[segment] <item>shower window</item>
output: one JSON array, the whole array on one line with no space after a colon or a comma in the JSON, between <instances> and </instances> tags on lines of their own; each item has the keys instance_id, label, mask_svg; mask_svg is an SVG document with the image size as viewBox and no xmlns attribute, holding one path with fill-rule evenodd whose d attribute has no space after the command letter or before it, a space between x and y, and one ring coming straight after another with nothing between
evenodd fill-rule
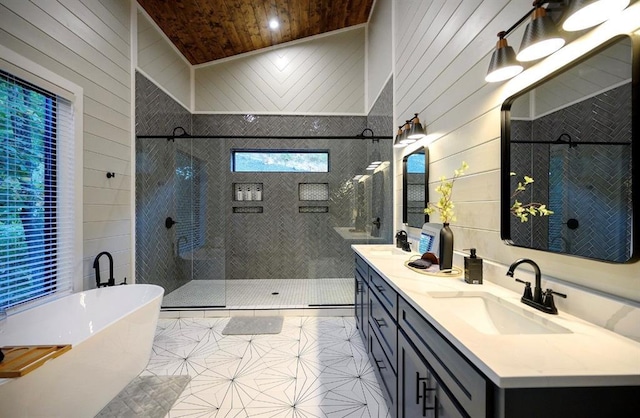
<instances>
[{"instance_id":1,"label":"shower window","mask_svg":"<svg viewBox=\"0 0 640 418\"><path fill-rule=\"evenodd\" d=\"M231 150L231 172L275 172L324 173L329 172L329 152L320 150Z\"/></svg>"}]
</instances>

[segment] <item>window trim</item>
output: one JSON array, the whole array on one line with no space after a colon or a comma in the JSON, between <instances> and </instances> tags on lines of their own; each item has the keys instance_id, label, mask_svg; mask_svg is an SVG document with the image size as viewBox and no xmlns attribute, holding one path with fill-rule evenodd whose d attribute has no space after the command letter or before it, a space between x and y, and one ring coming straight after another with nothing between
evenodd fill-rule
<instances>
[{"instance_id":1,"label":"window trim","mask_svg":"<svg viewBox=\"0 0 640 418\"><path fill-rule=\"evenodd\" d=\"M57 174L58 183L70 184L71 193L56 193L56 198L69 203L74 212L73 233L57 242L56 249L58 245L70 248L72 256L66 262L72 263L71 293L83 290L83 97L83 91L82 87L0 44L0 69L68 101L71 106L73 129L73 139L70 144L59 143L58 155L70 155L74 163L73 168L69 170L60 170ZM54 293L30 302L26 302L9 309L10 314L15 313L60 297L68 292L54 292Z\"/></svg>"}]
</instances>

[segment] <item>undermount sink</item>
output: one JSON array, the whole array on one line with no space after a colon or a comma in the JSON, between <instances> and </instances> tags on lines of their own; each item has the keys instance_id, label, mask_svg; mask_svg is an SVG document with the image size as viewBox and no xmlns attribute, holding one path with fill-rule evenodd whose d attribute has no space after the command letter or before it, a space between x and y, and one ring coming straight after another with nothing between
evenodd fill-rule
<instances>
[{"instance_id":1,"label":"undermount sink","mask_svg":"<svg viewBox=\"0 0 640 418\"><path fill-rule=\"evenodd\" d=\"M384 249L373 249L369 250L370 254L374 256L389 255L404 255L409 256L413 253L405 251L399 248L386 248Z\"/></svg>"},{"instance_id":2,"label":"undermount sink","mask_svg":"<svg viewBox=\"0 0 640 418\"><path fill-rule=\"evenodd\" d=\"M446 304L449 312L465 322L481 333L495 335L530 334L554 334L571 333L571 331L539 315L492 294L485 292L471 292L462 291L458 292L429 292L428 295L434 299L434 303Z\"/></svg>"}]
</instances>

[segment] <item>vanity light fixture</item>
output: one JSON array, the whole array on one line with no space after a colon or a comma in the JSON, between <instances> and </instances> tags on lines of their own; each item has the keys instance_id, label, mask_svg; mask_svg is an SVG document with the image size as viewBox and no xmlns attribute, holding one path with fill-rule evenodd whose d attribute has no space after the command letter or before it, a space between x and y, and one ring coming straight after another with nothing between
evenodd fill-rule
<instances>
[{"instance_id":1,"label":"vanity light fixture","mask_svg":"<svg viewBox=\"0 0 640 418\"><path fill-rule=\"evenodd\" d=\"M531 15L532 17L531 21L527 24L520 48L516 58L519 61L524 62L533 61L550 55L563 47L566 41L559 34L556 24L547 13L546 9L542 7L543 1L539 0L534 3L534 9Z\"/></svg>"},{"instance_id":2,"label":"vanity light fixture","mask_svg":"<svg viewBox=\"0 0 640 418\"><path fill-rule=\"evenodd\" d=\"M407 120L404 125L403 127L403 131L400 140L400 142L406 145L410 144L416 141L416 139L412 138L409 137L409 133L411 126L411 121Z\"/></svg>"},{"instance_id":3,"label":"vanity light fixture","mask_svg":"<svg viewBox=\"0 0 640 418\"><path fill-rule=\"evenodd\" d=\"M408 144L404 142L401 142L402 137L403 133L402 125L398 127L398 131L395 137L394 144L394 148L401 148L407 146Z\"/></svg>"},{"instance_id":4,"label":"vanity light fixture","mask_svg":"<svg viewBox=\"0 0 640 418\"><path fill-rule=\"evenodd\" d=\"M604 22L623 10L629 5L630 0L575 0L571 1L566 14L568 16L564 21L562 27L565 31L578 31L592 27Z\"/></svg>"},{"instance_id":5,"label":"vanity light fixture","mask_svg":"<svg viewBox=\"0 0 640 418\"><path fill-rule=\"evenodd\" d=\"M415 113L415 116L411 119L410 124L410 129L407 135L408 139L418 140L423 138L426 136L426 132L421 123L418 117L418 113Z\"/></svg>"},{"instance_id":6,"label":"vanity light fixture","mask_svg":"<svg viewBox=\"0 0 640 418\"><path fill-rule=\"evenodd\" d=\"M496 48L492 55L488 72L485 78L485 81L490 82L497 82L506 80L512 78L524 70L523 66L519 64L516 59L516 55L512 47L508 45L507 41L505 37L507 33L503 31L498 34L499 39L496 45Z\"/></svg>"},{"instance_id":7,"label":"vanity light fixture","mask_svg":"<svg viewBox=\"0 0 640 418\"><path fill-rule=\"evenodd\" d=\"M490 82L504 81L515 76L523 71L523 66L515 61L525 62L534 61L545 57L555 52L564 46L567 41L560 35L558 26L546 11L562 10L565 17L562 27L566 32L586 29L597 25L609 19L626 8L631 0L534 0L532 9L505 31L498 33L499 40L493 53L485 81ZM526 26L519 52L515 55L513 49L507 44L506 37L526 20L531 16L531 20ZM559 4L557 8L550 9L549 4Z\"/></svg>"}]
</instances>

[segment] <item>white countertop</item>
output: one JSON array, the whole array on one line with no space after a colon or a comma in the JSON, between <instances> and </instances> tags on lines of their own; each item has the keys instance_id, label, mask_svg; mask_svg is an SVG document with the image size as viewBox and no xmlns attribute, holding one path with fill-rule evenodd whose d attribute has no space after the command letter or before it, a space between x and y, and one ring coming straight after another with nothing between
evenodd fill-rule
<instances>
[{"instance_id":1,"label":"white countertop","mask_svg":"<svg viewBox=\"0 0 640 418\"><path fill-rule=\"evenodd\" d=\"M473 285L465 283L463 277L432 277L412 271L403 264L413 254L397 252L394 245L352 245L353 249L393 286L396 291L419 312L480 370L499 387L507 388L522 387L556 387L640 385L640 343L627 338L562 312L557 315L545 314L520 302L521 295L491 283L485 274L483 285ZM500 335L483 333L453 314L444 299L436 300L427 293L439 291L488 292L571 331L559 334L520 334Z\"/></svg>"}]
</instances>

